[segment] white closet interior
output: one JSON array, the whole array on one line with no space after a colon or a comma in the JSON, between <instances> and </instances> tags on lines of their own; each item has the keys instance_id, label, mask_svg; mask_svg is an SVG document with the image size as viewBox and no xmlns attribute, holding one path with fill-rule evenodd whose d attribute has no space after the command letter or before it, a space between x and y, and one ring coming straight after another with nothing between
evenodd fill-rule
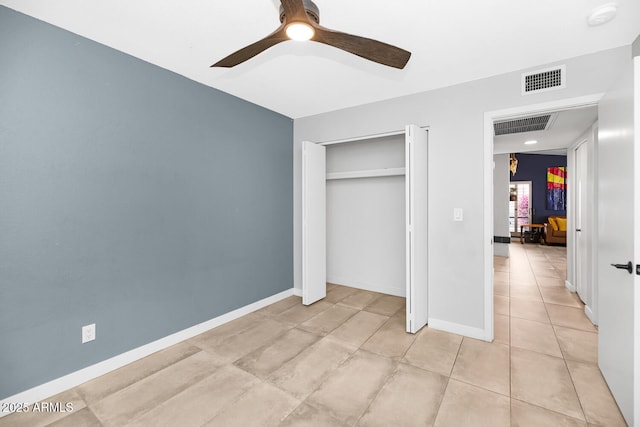
<instances>
[{"instance_id":1,"label":"white closet interior","mask_svg":"<svg viewBox=\"0 0 640 427\"><path fill-rule=\"evenodd\" d=\"M406 296L405 214L405 134L386 136L326 145L326 273L328 282L392 295Z\"/></svg>"},{"instance_id":2,"label":"white closet interior","mask_svg":"<svg viewBox=\"0 0 640 427\"><path fill-rule=\"evenodd\" d=\"M326 282L394 295L406 297L407 332L415 333L428 322L428 131L410 124L403 132L317 144L306 141L302 142L302 288L303 304L308 305L326 297Z\"/></svg>"}]
</instances>

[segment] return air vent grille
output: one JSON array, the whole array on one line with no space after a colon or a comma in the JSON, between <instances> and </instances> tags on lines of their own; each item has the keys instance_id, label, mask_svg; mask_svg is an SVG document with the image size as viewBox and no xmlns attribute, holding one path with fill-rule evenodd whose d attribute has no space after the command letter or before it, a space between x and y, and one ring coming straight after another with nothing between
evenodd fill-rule
<instances>
[{"instance_id":1,"label":"return air vent grille","mask_svg":"<svg viewBox=\"0 0 640 427\"><path fill-rule=\"evenodd\" d=\"M505 135L526 132L546 130L551 125L555 118L555 114L545 114L543 115L521 118L498 122L494 122L494 132L495 136Z\"/></svg>"},{"instance_id":2,"label":"return air vent grille","mask_svg":"<svg viewBox=\"0 0 640 427\"><path fill-rule=\"evenodd\" d=\"M525 95L566 88L566 67L563 65L556 67L538 70L522 74L522 94Z\"/></svg>"}]
</instances>

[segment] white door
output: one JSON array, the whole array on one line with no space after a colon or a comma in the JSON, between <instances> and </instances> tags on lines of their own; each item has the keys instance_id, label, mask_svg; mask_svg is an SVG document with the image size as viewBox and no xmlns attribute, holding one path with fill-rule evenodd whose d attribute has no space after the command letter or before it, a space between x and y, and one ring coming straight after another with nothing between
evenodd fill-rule
<instances>
[{"instance_id":1,"label":"white door","mask_svg":"<svg viewBox=\"0 0 640 427\"><path fill-rule=\"evenodd\" d=\"M305 141L302 144L302 293L302 301L304 305L310 305L326 296L326 150L324 146Z\"/></svg>"},{"instance_id":2,"label":"white door","mask_svg":"<svg viewBox=\"0 0 640 427\"><path fill-rule=\"evenodd\" d=\"M640 425L640 352L638 347L640 332L640 277L636 273L636 266L640 261L639 245L640 239L640 190L639 186L640 164L640 153L633 147L640 147L639 123L640 105L640 58L635 58L635 71L633 64L627 65L616 83L606 94L599 105L598 180L598 194L599 324L598 361L601 370L626 420L629 425ZM633 267L631 272L614 267L610 264L626 265L630 261Z\"/></svg>"},{"instance_id":3,"label":"white door","mask_svg":"<svg viewBox=\"0 0 640 427\"><path fill-rule=\"evenodd\" d=\"M576 148L575 153L576 182L573 185L575 193L575 231L576 253L576 290L582 301L588 306L592 307L591 296L591 288L589 270L590 265L588 256L589 252L588 239L590 231L588 225L588 215L589 211L588 198L588 150L587 143L583 143Z\"/></svg>"},{"instance_id":4,"label":"white door","mask_svg":"<svg viewBox=\"0 0 640 427\"><path fill-rule=\"evenodd\" d=\"M406 166L406 260L407 264L406 283L406 312L407 332L414 333L427 324L428 316L428 177L428 132L414 125L408 125L406 129L405 144Z\"/></svg>"}]
</instances>

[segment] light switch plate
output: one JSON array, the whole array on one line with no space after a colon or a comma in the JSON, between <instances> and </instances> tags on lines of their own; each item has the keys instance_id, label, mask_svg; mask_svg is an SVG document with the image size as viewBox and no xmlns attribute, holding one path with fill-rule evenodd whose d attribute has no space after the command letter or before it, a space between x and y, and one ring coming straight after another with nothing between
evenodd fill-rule
<instances>
[{"instance_id":1,"label":"light switch plate","mask_svg":"<svg viewBox=\"0 0 640 427\"><path fill-rule=\"evenodd\" d=\"M461 208L454 208L454 214L453 212L454 220L455 221L463 221L463 209Z\"/></svg>"}]
</instances>

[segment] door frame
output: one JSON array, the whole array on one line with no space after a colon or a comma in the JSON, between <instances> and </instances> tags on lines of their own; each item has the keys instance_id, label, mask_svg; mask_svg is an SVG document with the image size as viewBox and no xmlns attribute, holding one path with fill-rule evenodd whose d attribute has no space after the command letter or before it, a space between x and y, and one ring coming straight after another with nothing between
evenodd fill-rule
<instances>
[{"instance_id":1,"label":"door frame","mask_svg":"<svg viewBox=\"0 0 640 427\"><path fill-rule=\"evenodd\" d=\"M336 140L332 140L314 143L316 142L303 141L302 143L310 143L325 147L329 145L359 141L376 138L380 138L389 136L404 135L405 139L405 159L409 158L408 138L410 138L410 128L414 126L419 130L429 132L431 128L428 126L414 125L407 125L401 130L393 131L375 134L359 136ZM429 272L427 269L427 279L426 300L424 304L425 323L416 328L415 316L407 316L407 332L415 333L420 329L427 324L429 307L429 291L428 282ZM409 275L411 274L408 270L406 279L407 289L405 308L408 312L410 307L414 312L415 305L410 305L409 290L409 284L411 281ZM301 282L303 298L305 294L305 288L304 255L303 258L303 268L302 275L303 279ZM407 243L407 251L406 255L407 261L407 271L409 268L409 247L414 248ZM411 192L405 184L405 204ZM408 222L408 218L409 206L404 206L407 211L407 221L406 226L413 228L413 224ZM304 253L304 235L303 233L302 244L302 250ZM410 171L410 165L405 164L406 171ZM304 195L305 190L303 185L302 190L303 194L302 198L304 202ZM425 228L428 230L429 223L427 219ZM407 184L409 181L409 177L407 177ZM410 322L410 318L415 321ZM407 235L410 233L406 230Z\"/></svg>"},{"instance_id":2,"label":"door frame","mask_svg":"<svg viewBox=\"0 0 640 427\"><path fill-rule=\"evenodd\" d=\"M635 335L634 350L635 354L634 361L634 371L636 374L640 373L640 313L637 309L640 305L640 290L638 289L640 282L640 278L636 275L634 284L636 288L634 295L635 311L634 327ZM638 50L640 50L640 37L634 43L634 55L633 59L634 75L634 105L637 106L640 102L640 77L639 73L640 67L640 56ZM636 174L634 184L635 211L640 213L640 174ZM634 409L634 419L632 420L636 425L640 425L640 397L636 394ZM638 135L640 123L640 108L636 108L634 112L634 124L636 135L636 149L638 146ZM640 255L640 239L637 238L640 231L636 229L634 253ZM634 160L637 172L640 167L640 148L634 151ZM634 392L640 394L640 375L634 375Z\"/></svg>"},{"instance_id":3,"label":"door frame","mask_svg":"<svg viewBox=\"0 0 640 427\"><path fill-rule=\"evenodd\" d=\"M527 104L510 108L484 112L484 157L483 165L484 173L483 179L484 189L484 211L483 231L484 243L483 247L484 261L484 321L485 341L493 341L494 335L493 290L493 219L494 215L493 208L493 171L494 137L493 123L497 120L501 120L529 114L534 114L597 105L605 93L597 93L573 98L566 98L548 102L535 104ZM567 257L568 262L572 259L572 255ZM574 224L567 224L568 228ZM575 248L570 249L575 252Z\"/></svg>"},{"instance_id":4,"label":"door frame","mask_svg":"<svg viewBox=\"0 0 640 427\"><path fill-rule=\"evenodd\" d=\"M581 228L585 225L582 221L578 224L578 217L585 213L581 210L582 196L581 192L588 192L589 188L588 184L583 188L577 189L579 174L583 172L581 168L584 166L588 171L588 156L587 159L587 164L581 166L579 161L578 150L588 150L588 145L588 140L582 140L568 148L567 157L572 159L572 174L566 178L572 184L573 190L571 191L572 197L567 199L567 207L570 203L573 208L571 211L571 215L574 227L567 232L573 236L573 247L576 249L573 252L574 258L571 286L570 290L578 293L578 290L581 285L580 281L578 280L581 274L578 261L580 257L580 249L578 243L578 239L579 235L577 229L579 224ZM588 219L594 220L589 213L586 213ZM588 152L584 155L590 156ZM583 302L585 301L578 295Z\"/></svg>"},{"instance_id":5,"label":"door frame","mask_svg":"<svg viewBox=\"0 0 640 427\"><path fill-rule=\"evenodd\" d=\"M586 192L590 200L595 202L598 198L597 185L598 180L597 159L598 137L598 120L590 128L592 143L588 139L580 139L568 148L567 157L567 179L569 183L577 181L577 149L583 145L587 149L588 163L588 175ZM593 208L588 211L588 223L590 227L591 246L588 251L591 258L587 273L591 275L592 281L590 285L591 297L591 304L585 304L585 313L592 323L598 325L598 294L597 289L598 265L597 232L598 234L597 207L593 204ZM569 229L567 236L567 247L576 249L567 254L568 258L567 279L566 288L577 293L578 283L578 251L576 227ZM577 224L577 211L576 192L569 189L567 196L567 216L573 224ZM573 258L569 259L572 254Z\"/></svg>"}]
</instances>

